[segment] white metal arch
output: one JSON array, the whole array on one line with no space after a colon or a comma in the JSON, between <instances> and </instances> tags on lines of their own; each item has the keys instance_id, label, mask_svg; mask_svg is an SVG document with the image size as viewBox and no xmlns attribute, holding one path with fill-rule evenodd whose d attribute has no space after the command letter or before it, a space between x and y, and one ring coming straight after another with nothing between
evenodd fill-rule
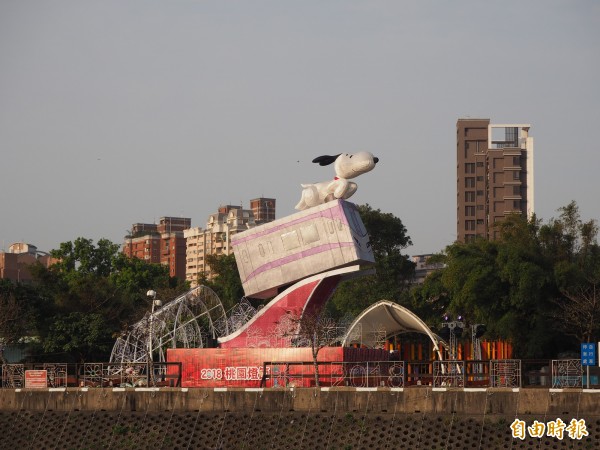
<instances>
[{"instance_id":1,"label":"white metal arch","mask_svg":"<svg viewBox=\"0 0 600 450\"><path fill-rule=\"evenodd\" d=\"M156 310L152 313L148 312L143 319L133 325L128 333L116 340L110 358L110 362L126 363L133 362L145 362L156 357L160 361L165 361L165 348L197 348L206 347L211 340L229 334L229 324L222 304L216 293L206 286L198 286Z\"/></svg>"},{"instance_id":2,"label":"white metal arch","mask_svg":"<svg viewBox=\"0 0 600 450\"><path fill-rule=\"evenodd\" d=\"M342 343L343 346L348 346L354 343L360 343L369 347L376 347L381 339L381 331L384 330L386 339L398 334L412 332L416 332L426 334L431 340L435 350L438 354L439 358L442 359L439 345L444 343L421 319L408 309L392 301L386 300L381 300L362 311L348 328L344 336Z\"/></svg>"}]
</instances>

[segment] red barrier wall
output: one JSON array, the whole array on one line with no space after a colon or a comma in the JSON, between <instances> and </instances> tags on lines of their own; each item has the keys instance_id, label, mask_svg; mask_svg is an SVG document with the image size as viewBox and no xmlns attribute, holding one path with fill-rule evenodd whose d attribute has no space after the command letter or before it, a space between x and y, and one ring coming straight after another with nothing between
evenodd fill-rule
<instances>
[{"instance_id":1,"label":"red barrier wall","mask_svg":"<svg viewBox=\"0 0 600 450\"><path fill-rule=\"evenodd\" d=\"M167 362L182 362L182 387L259 387L262 378L264 362L312 362L312 356L310 348L203 348L199 349L167 349ZM338 362L376 361L387 360L389 353L384 350L341 347L326 347L319 350L318 361ZM302 373L302 368L297 366L291 366L289 370L290 374ZM319 368L321 375L331 374L332 369L325 366ZM312 367L308 366L304 368L304 373L312 374ZM310 385L311 377L305 379L303 384Z\"/></svg>"}]
</instances>

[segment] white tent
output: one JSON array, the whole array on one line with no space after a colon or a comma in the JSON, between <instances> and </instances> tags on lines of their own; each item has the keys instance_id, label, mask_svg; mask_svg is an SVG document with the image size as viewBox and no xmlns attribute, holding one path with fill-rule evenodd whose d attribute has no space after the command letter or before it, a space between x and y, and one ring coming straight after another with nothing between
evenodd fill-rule
<instances>
[{"instance_id":1,"label":"white tent","mask_svg":"<svg viewBox=\"0 0 600 450\"><path fill-rule=\"evenodd\" d=\"M442 359L439 346L443 341L417 316L406 308L394 302L387 300L381 300L364 310L353 322L348 329L342 341L342 346L348 346L355 343L360 343L369 347L374 347L378 345L378 341L383 335L383 339L387 339L398 334L412 332L422 333L427 335L431 339L434 349L438 354L439 358Z\"/></svg>"}]
</instances>

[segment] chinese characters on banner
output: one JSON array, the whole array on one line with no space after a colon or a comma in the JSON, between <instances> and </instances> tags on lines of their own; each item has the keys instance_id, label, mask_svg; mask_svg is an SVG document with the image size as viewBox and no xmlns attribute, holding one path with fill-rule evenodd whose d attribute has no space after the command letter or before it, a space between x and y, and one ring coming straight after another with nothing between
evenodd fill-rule
<instances>
[{"instance_id":1,"label":"chinese characters on banner","mask_svg":"<svg viewBox=\"0 0 600 450\"><path fill-rule=\"evenodd\" d=\"M581 343L581 366L592 366L596 365L596 343Z\"/></svg>"},{"instance_id":2,"label":"chinese characters on banner","mask_svg":"<svg viewBox=\"0 0 600 450\"><path fill-rule=\"evenodd\" d=\"M523 420L515 419L510 426L513 438L524 440L527 435L533 438L540 438L545 435L549 437L554 437L562 440L566 433L569 438L580 440L585 436L589 436L584 419L572 419L568 425L559 418L555 420L546 423L535 420L529 427Z\"/></svg>"}]
</instances>

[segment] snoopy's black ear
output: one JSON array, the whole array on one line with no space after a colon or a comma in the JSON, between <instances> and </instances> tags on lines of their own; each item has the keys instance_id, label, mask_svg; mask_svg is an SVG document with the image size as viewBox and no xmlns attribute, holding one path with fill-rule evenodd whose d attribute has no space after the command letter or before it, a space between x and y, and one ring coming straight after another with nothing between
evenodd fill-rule
<instances>
[{"instance_id":1,"label":"snoopy's black ear","mask_svg":"<svg viewBox=\"0 0 600 450\"><path fill-rule=\"evenodd\" d=\"M321 166L323 166L331 164L335 162L335 160L342 154L337 154L339 155L332 155L334 156L326 155L320 156L312 160L313 163L317 163Z\"/></svg>"}]
</instances>

